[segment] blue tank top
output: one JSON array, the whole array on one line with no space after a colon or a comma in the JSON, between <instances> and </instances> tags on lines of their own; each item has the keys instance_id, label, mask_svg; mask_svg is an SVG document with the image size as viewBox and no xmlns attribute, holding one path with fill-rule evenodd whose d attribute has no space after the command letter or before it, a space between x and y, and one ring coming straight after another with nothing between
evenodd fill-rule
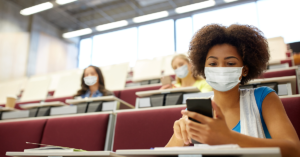
<instances>
[{"instance_id":1,"label":"blue tank top","mask_svg":"<svg viewBox=\"0 0 300 157\"><path fill-rule=\"evenodd\" d=\"M265 98L269 93L274 92L275 92L274 90L268 87L259 87L254 90L254 94L259 111L262 124L266 139L267 138L271 138L270 134L265 123L264 118L263 120L262 109L262 103ZM240 133L241 128L240 124L240 120L238 123L232 130Z\"/></svg>"}]
</instances>

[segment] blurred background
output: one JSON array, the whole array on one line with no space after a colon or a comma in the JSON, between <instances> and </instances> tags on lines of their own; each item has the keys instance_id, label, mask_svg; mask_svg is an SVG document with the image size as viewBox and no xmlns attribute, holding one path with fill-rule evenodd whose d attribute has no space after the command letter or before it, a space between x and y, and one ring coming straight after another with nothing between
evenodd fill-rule
<instances>
[{"instance_id":1,"label":"blurred background","mask_svg":"<svg viewBox=\"0 0 300 157\"><path fill-rule=\"evenodd\" d=\"M11 93L20 97L25 88L30 85L26 81L43 76L51 79L45 87L49 91L41 98L36 98L31 100L42 100L52 96L56 97L71 96L80 88L80 79L84 68L93 65L101 68L106 82L106 87L111 91L124 89L128 87L159 83L160 76L175 74L170 63L174 55L181 53L186 54L189 48L189 43L194 33L206 24L218 23L228 26L235 23L252 25L258 27L264 34L269 42L271 57L270 64L279 64L288 58L289 62L288 67L300 64L299 44L300 40L299 0L0 0L0 85L6 85L10 82L17 81L19 85L12 93L6 90L2 93L3 97ZM63 88L60 93L57 88ZM70 92L63 91L68 88ZM32 94L36 94L33 89ZM67 81L70 85L66 86Z\"/></svg>"},{"instance_id":2,"label":"blurred background","mask_svg":"<svg viewBox=\"0 0 300 157\"><path fill-rule=\"evenodd\" d=\"M189 43L193 34L203 26L212 23L220 23L227 26L234 23L254 25L262 31L267 38L283 37L286 44L300 41L299 0L217 0L213 1L197 0L75 0L25 0L0 0L0 81L5 81L22 77L55 72L64 70L87 67L88 65L105 66L127 62L130 62L130 67L134 67L137 60L149 59L179 53L187 53ZM29 15L23 15L19 12L30 7L39 5L50 2L50 7L40 12ZM193 4L199 4L199 2L209 2L203 5L186 8L181 7ZM153 18L136 19L134 18L154 13ZM76 34L76 30L84 30ZM68 31L74 33L67 36Z\"/></svg>"}]
</instances>

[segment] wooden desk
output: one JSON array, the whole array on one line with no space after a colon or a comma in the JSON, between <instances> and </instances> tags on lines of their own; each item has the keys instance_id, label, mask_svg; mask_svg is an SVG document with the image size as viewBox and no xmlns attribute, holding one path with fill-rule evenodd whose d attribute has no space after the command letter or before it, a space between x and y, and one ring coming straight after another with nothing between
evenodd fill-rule
<instances>
[{"instance_id":1,"label":"wooden desk","mask_svg":"<svg viewBox=\"0 0 300 157\"><path fill-rule=\"evenodd\" d=\"M172 156L176 157L174 156L184 157L188 155L202 155L202 157L209 156L219 156L217 157L224 156L245 157L281 157L280 150L279 148L250 148L230 149L209 150L200 150L195 147L195 149L183 150L152 150L148 149L132 150L118 150L117 149L116 154L129 157L145 157Z\"/></svg>"},{"instance_id":2,"label":"wooden desk","mask_svg":"<svg viewBox=\"0 0 300 157\"><path fill-rule=\"evenodd\" d=\"M148 91L136 92L136 95L140 97L148 97L152 95L159 94L177 93L180 92L189 93L196 92L200 92L200 90L196 87L183 87L179 88L168 89L160 90L154 90Z\"/></svg>"},{"instance_id":3,"label":"wooden desk","mask_svg":"<svg viewBox=\"0 0 300 157\"><path fill-rule=\"evenodd\" d=\"M0 112L3 111L14 111L18 109L5 107L0 107Z\"/></svg>"},{"instance_id":4,"label":"wooden desk","mask_svg":"<svg viewBox=\"0 0 300 157\"><path fill-rule=\"evenodd\" d=\"M88 98L78 99L68 99L67 98L66 103L77 105L76 104L87 102L103 101L116 101L121 103L125 105L130 108L134 108L134 106L114 96L103 96L101 97Z\"/></svg>"},{"instance_id":5,"label":"wooden desk","mask_svg":"<svg viewBox=\"0 0 300 157\"><path fill-rule=\"evenodd\" d=\"M36 103L24 104L18 105L23 109L28 109L40 107L55 106L55 107L67 105L65 103L58 101L54 101L52 102Z\"/></svg>"},{"instance_id":6,"label":"wooden desk","mask_svg":"<svg viewBox=\"0 0 300 157\"><path fill-rule=\"evenodd\" d=\"M295 69L293 70L298 70L298 67L297 66L293 66L293 67L286 68L276 69L266 70L264 73L272 72L281 71Z\"/></svg>"},{"instance_id":7,"label":"wooden desk","mask_svg":"<svg viewBox=\"0 0 300 157\"><path fill-rule=\"evenodd\" d=\"M116 154L110 151L90 151L86 152L64 152L52 153L46 152L48 153L34 153L16 152L6 152L6 156L23 157L28 157L26 156L35 157L54 157L52 156L59 157L67 156L70 157L78 157L76 156L85 157L96 157L94 156L100 157L98 156L105 157L123 157L121 156Z\"/></svg>"},{"instance_id":8,"label":"wooden desk","mask_svg":"<svg viewBox=\"0 0 300 157\"><path fill-rule=\"evenodd\" d=\"M255 79L251 81L250 81L246 84L251 84L266 83L276 82L280 84L281 83L291 83L292 87L292 93L295 94L296 94L296 87L297 85L296 80L296 76L286 76L282 77L275 77L271 78L259 79Z\"/></svg>"}]
</instances>

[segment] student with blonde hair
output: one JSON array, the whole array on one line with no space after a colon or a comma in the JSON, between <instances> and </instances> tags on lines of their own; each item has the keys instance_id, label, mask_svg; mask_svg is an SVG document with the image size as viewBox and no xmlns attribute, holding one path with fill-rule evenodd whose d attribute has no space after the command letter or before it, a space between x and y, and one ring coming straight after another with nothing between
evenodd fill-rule
<instances>
[{"instance_id":1,"label":"student with blonde hair","mask_svg":"<svg viewBox=\"0 0 300 157\"><path fill-rule=\"evenodd\" d=\"M204 78L203 78L200 76L194 76L192 73L192 66L187 56L183 54L179 54L175 56L174 56L171 63L172 68L175 70L176 78L176 83L171 85L165 85L160 88L163 89L174 88L183 87L187 87L192 86L196 87L202 92L207 92L212 91L212 87L208 85Z\"/></svg>"}]
</instances>

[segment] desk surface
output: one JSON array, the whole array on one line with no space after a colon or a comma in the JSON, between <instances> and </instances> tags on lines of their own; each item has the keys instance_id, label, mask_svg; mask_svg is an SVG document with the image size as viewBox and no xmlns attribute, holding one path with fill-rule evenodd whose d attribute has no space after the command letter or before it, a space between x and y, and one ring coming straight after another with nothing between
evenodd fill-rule
<instances>
[{"instance_id":1,"label":"desk surface","mask_svg":"<svg viewBox=\"0 0 300 157\"><path fill-rule=\"evenodd\" d=\"M50 152L44 153L34 153L16 152L6 152L6 155L9 156L21 157L24 156L31 156L31 157L35 156L42 157L47 156L45 157L52 156L68 156L73 157L71 156L92 157L98 156L109 157L121 157L121 156L114 153L110 151L89 151L87 152L64 152L48 153Z\"/></svg>"},{"instance_id":2,"label":"desk surface","mask_svg":"<svg viewBox=\"0 0 300 157\"><path fill-rule=\"evenodd\" d=\"M247 84L265 83L267 83L276 82L280 84L283 83L291 83L292 89L292 93L295 94L296 94L296 87L297 85L296 80L296 76L286 76L282 77L275 77L271 78L259 79L255 79L251 81L250 80Z\"/></svg>"},{"instance_id":3,"label":"desk surface","mask_svg":"<svg viewBox=\"0 0 300 157\"><path fill-rule=\"evenodd\" d=\"M66 105L65 103L58 101L52 101L54 102L50 102L36 103L22 104L19 106L23 109L27 109L40 107L53 106L62 106Z\"/></svg>"},{"instance_id":4,"label":"desk surface","mask_svg":"<svg viewBox=\"0 0 300 157\"><path fill-rule=\"evenodd\" d=\"M165 94L170 93L183 92L187 93L196 92L200 92L200 90L196 87L183 87L179 88L168 89L160 90L152 90L148 91L136 92L136 95L140 97L146 97L157 94Z\"/></svg>"},{"instance_id":5,"label":"desk surface","mask_svg":"<svg viewBox=\"0 0 300 157\"><path fill-rule=\"evenodd\" d=\"M132 150L118 150L117 149L116 154L124 156L165 156L186 155L211 155L226 156L231 155L246 156L248 157L253 156L258 157L262 156L275 157L281 157L280 150L279 148L248 148L232 149L228 149L208 150L201 150L194 148L196 149L182 150L152 150L148 149Z\"/></svg>"},{"instance_id":6,"label":"desk surface","mask_svg":"<svg viewBox=\"0 0 300 157\"><path fill-rule=\"evenodd\" d=\"M101 97L88 98L80 99L68 99L67 98L66 103L77 105L76 104L87 102L103 101L116 101L120 102L125 105L131 108L134 108L134 106L114 96L103 96Z\"/></svg>"}]
</instances>

